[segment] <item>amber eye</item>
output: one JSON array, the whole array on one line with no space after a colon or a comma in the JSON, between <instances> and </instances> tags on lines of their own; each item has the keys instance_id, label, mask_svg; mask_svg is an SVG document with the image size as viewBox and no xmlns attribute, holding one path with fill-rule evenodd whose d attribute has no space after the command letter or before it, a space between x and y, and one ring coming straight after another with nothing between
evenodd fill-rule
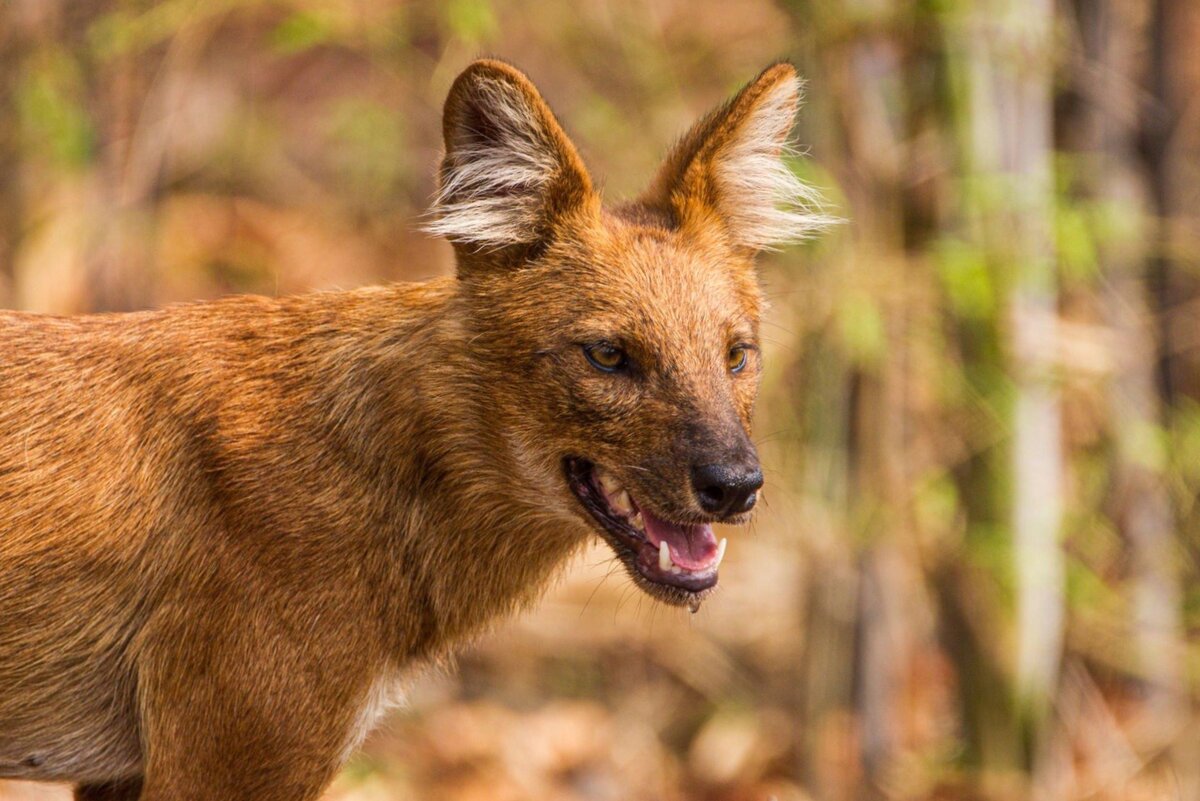
<instances>
[{"instance_id":1,"label":"amber eye","mask_svg":"<svg viewBox=\"0 0 1200 801\"><path fill-rule=\"evenodd\" d=\"M608 343L598 343L583 346L583 351L590 364L597 369L606 372L616 372L626 367L628 362L627 356L623 350Z\"/></svg>"},{"instance_id":2,"label":"amber eye","mask_svg":"<svg viewBox=\"0 0 1200 801\"><path fill-rule=\"evenodd\" d=\"M727 358L727 366L731 373L736 373L741 372L746 365L748 359L747 354L748 349L744 346L739 345L733 347L728 351Z\"/></svg>"}]
</instances>

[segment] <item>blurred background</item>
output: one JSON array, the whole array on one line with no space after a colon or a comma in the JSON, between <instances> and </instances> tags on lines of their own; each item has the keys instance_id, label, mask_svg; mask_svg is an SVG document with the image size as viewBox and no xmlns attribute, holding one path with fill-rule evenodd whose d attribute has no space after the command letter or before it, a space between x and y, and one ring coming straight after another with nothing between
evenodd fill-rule
<instances>
[{"instance_id":1,"label":"blurred background","mask_svg":"<svg viewBox=\"0 0 1200 801\"><path fill-rule=\"evenodd\" d=\"M453 270L449 246L417 233L439 154L440 104L454 76L476 55L496 54L522 66L544 92L613 200L638 192L675 135L777 57L792 58L809 82L796 136L808 151L793 167L822 190L845 223L817 242L763 258L763 279L773 306L765 331L768 367L756 429L769 482L756 524L732 537L719 592L696 616L655 605L631 587L601 546L590 551L535 611L502 625L444 668L427 671L330 791L329 799L732 801L874 799L1200 799L1198 519L1200 456L1200 5L1190 0L654 0L646 1L392 0L0 0L0 306L59 313L138 309L235 292L282 293L431 277ZM65 789L0 783L3 800L66 798Z\"/></svg>"}]
</instances>

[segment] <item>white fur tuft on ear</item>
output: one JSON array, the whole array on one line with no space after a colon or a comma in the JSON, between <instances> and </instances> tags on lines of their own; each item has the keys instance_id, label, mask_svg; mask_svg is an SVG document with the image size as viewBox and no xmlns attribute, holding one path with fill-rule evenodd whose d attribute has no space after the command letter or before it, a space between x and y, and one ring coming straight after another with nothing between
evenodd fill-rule
<instances>
[{"instance_id":1,"label":"white fur tuft on ear","mask_svg":"<svg viewBox=\"0 0 1200 801\"><path fill-rule=\"evenodd\" d=\"M798 77L780 81L760 99L734 136L716 156L713 174L721 199L721 209L729 222L730 230L742 245L754 249L772 249L808 238L834 223L836 219L822 212L820 193L796 177L785 159L794 153L788 142L801 92L801 83Z\"/></svg>"},{"instance_id":2,"label":"white fur tuft on ear","mask_svg":"<svg viewBox=\"0 0 1200 801\"><path fill-rule=\"evenodd\" d=\"M532 242L538 237L538 224L544 202L544 192L562 166L551 143L535 114L511 86L497 79L479 79L472 88L472 105L480 116L477 122L486 130L463 130L458 138L462 142L447 153L440 184L431 212L434 218L423 227L429 233L488 249Z\"/></svg>"}]
</instances>

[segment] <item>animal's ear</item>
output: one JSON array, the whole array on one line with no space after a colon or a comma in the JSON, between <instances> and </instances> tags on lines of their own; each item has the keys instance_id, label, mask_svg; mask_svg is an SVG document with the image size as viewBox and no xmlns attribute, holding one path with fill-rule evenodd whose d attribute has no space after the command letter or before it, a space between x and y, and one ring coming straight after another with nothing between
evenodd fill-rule
<instances>
[{"instance_id":1,"label":"animal's ear","mask_svg":"<svg viewBox=\"0 0 1200 801\"><path fill-rule=\"evenodd\" d=\"M439 173L439 189L426 231L448 238L462 255L505 250L510 256L521 256L547 243L559 226L573 214L594 208L598 202L582 160L536 88L524 74L506 63L492 60L475 61L454 82L445 105L443 124L445 153Z\"/></svg>"},{"instance_id":2,"label":"animal's ear","mask_svg":"<svg viewBox=\"0 0 1200 801\"><path fill-rule=\"evenodd\" d=\"M681 229L719 224L736 245L751 250L767 249L806 238L830 222L820 211L820 195L796 177L783 159L789 152L788 141L801 96L801 81L790 63L778 63L766 69L728 102L697 122L673 148L641 203L664 213Z\"/></svg>"}]
</instances>

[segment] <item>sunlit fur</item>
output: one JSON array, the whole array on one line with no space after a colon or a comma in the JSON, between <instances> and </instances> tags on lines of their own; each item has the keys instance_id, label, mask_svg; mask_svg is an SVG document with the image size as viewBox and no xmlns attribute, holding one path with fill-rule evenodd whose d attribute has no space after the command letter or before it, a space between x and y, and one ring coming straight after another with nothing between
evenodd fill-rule
<instances>
[{"instance_id":1,"label":"sunlit fur","mask_svg":"<svg viewBox=\"0 0 1200 801\"><path fill-rule=\"evenodd\" d=\"M602 464L663 520L705 520L689 484L690 465L751 448L748 432L761 366L757 351L737 374L727 369L730 346L757 342L762 300L753 265L755 249L811 231L815 219L776 203L803 195L776 166L798 95L793 68L775 64L681 139L643 197L605 210L577 153L529 79L506 64L484 60L469 67L452 87L445 111L445 153L434 229L452 239L458 260L456 276L429 282L276 299L239 297L136 314L63 318L0 312L0 776L77 782L79 799L118 801L298 801L317 798L404 675L538 597L565 560L598 532L563 478L564 457L577 454ZM614 341L630 355L629 373L605 374L588 364L580 343ZM670 604L687 600L636 578L644 588Z\"/></svg>"}]
</instances>

